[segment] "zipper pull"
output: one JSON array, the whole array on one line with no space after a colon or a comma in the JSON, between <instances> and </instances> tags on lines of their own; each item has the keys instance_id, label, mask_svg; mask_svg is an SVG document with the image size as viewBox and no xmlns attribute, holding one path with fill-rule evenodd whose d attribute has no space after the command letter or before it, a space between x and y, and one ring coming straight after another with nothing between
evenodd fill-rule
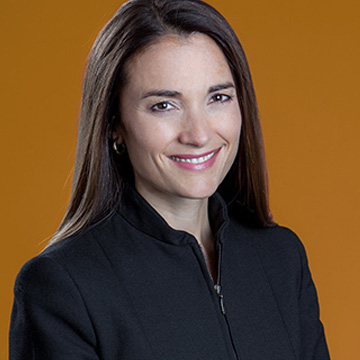
<instances>
[{"instance_id":1,"label":"zipper pull","mask_svg":"<svg viewBox=\"0 0 360 360\"><path fill-rule=\"evenodd\" d=\"M217 284L213 286L214 287L219 299L220 308L223 315L227 314L226 313L224 305L224 297L222 293L221 292L221 285Z\"/></svg>"}]
</instances>

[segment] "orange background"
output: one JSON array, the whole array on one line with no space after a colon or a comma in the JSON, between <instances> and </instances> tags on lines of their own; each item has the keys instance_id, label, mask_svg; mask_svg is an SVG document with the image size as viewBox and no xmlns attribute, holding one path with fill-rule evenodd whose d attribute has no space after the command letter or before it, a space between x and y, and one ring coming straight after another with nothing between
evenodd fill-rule
<instances>
[{"instance_id":1,"label":"orange background","mask_svg":"<svg viewBox=\"0 0 360 360\"><path fill-rule=\"evenodd\" d=\"M322 319L333 359L357 360L359 355L360 333L359 235L360 195L359 143L360 129L360 24L360 3L356 0L254 0L248 1L212 0L211 4L223 13L234 28L243 44L249 60L257 93L262 120L269 168L271 205L276 220L296 231L306 246L314 279L319 293ZM120 5L119 1L71 0L1 0L0 7L0 58L1 168L1 257L0 358L7 358L7 336L12 300L12 289L16 274L25 261L39 252L54 232L64 213L69 198L71 173L75 154L76 130L85 60L97 33Z\"/></svg>"}]
</instances>

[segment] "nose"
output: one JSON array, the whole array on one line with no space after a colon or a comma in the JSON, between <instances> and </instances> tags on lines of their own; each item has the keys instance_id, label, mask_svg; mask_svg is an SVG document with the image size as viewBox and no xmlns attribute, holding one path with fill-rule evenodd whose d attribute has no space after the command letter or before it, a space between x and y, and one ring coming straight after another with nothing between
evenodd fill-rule
<instances>
[{"instance_id":1,"label":"nose","mask_svg":"<svg viewBox=\"0 0 360 360\"><path fill-rule=\"evenodd\" d=\"M208 143L212 136L212 131L208 117L204 113L198 112L188 112L183 116L181 130L179 134L179 140L182 144L189 145L196 147L202 147Z\"/></svg>"}]
</instances>

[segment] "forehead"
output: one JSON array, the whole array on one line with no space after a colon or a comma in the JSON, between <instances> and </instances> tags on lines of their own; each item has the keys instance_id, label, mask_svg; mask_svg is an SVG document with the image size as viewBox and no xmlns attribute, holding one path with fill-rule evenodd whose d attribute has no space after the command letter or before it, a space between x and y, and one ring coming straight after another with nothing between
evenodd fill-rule
<instances>
[{"instance_id":1,"label":"forehead","mask_svg":"<svg viewBox=\"0 0 360 360\"><path fill-rule=\"evenodd\" d=\"M125 69L127 77L127 85L130 87L159 87L170 86L181 87L186 84L190 86L211 85L215 82L232 81L231 71L223 53L215 41L206 35L198 33L184 37L177 35L169 35L150 45L140 52L132 57L127 63Z\"/></svg>"}]
</instances>

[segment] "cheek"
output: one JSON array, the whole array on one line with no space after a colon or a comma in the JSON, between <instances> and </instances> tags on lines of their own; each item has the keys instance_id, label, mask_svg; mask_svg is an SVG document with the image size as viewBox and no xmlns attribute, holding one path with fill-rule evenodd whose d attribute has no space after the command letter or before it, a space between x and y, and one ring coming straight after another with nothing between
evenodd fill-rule
<instances>
[{"instance_id":1,"label":"cheek","mask_svg":"<svg viewBox=\"0 0 360 360\"><path fill-rule=\"evenodd\" d=\"M140 155L144 158L151 156L156 156L166 151L167 145L171 142L174 137L174 131L168 126L164 126L164 124L160 124L152 119L145 119L148 120L139 122L133 121L131 126L128 126L124 138L126 144L128 148L129 156L142 154Z\"/></svg>"},{"instance_id":2,"label":"cheek","mask_svg":"<svg viewBox=\"0 0 360 360\"><path fill-rule=\"evenodd\" d=\"M236 131L234 131L234 138L237 144L237 146L240 142L240 138L242 127L242 122L240 117L240 120L236 122Z\"/></svg>"},{"instance_id":3,"label":"cheek","mask_svg":"<svg viewBox=\"0 0 360 360\"><path fill-rule=\"evenodd\" d=\"M223 135L223 136L228 142L231 146L237 146L240 137L242 121L240 112L235 112L230 114L228 114L230 115L226 118L221 127L221 131Z\"/></svg>"},{"instance_id":4,"label":"cheek","mask_svg":"<svg viewBox=\"0 0 360 360\"><path fill-rule=\"evenodd\" d=\"M226 139L228 142L230 149L228 160L227 164L228 162L229 170L237 155L240 142L240 138L242 123L241 115L233 117L228 123L228 125L224 130Z\"/></svg>"}]
</instances>

